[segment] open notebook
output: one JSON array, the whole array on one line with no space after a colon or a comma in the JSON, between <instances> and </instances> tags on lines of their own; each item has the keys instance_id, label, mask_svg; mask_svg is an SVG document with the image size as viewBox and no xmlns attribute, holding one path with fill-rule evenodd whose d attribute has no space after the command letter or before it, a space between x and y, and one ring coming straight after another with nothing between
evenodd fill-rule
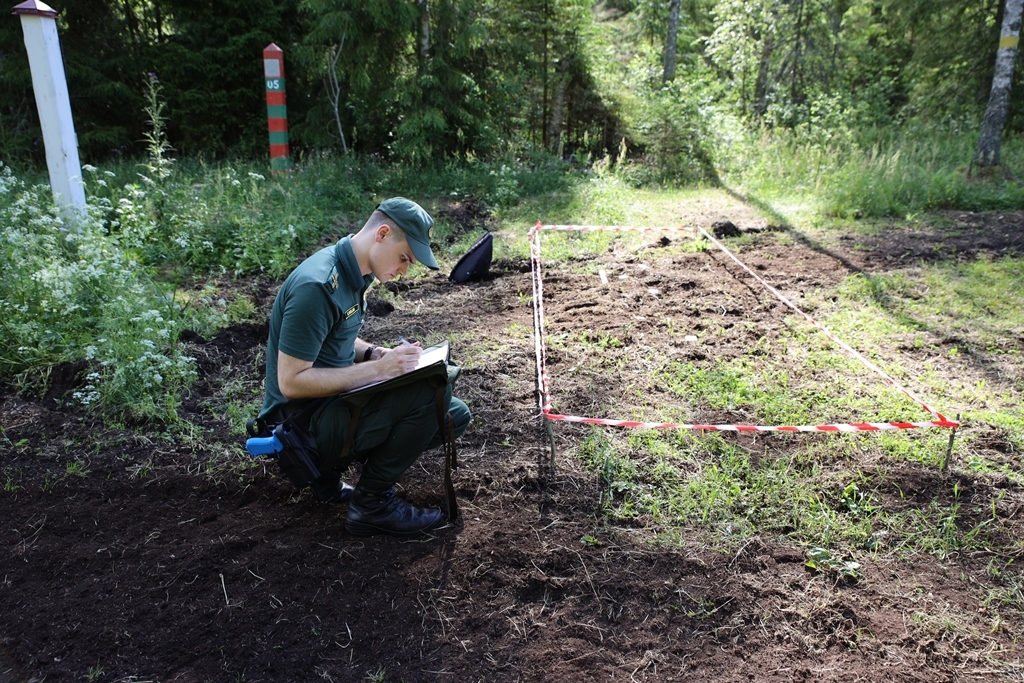
<instances>
[{"instance_id":1,"label":"open notebook","mask_svg":"<svg viewBox=\"0 0 1024 683\"><path fill-rule=\"evenodd\" d=\"M372 390L375 392L384 389L390 384L403 385L421 375L427 375L437 371L437 367L446 365L450 357L450 343L446 340L435 345L423 349L416 369L393 378L377 382L340 394L341 397L348 397Z\"/></svg>"}]
</instances>

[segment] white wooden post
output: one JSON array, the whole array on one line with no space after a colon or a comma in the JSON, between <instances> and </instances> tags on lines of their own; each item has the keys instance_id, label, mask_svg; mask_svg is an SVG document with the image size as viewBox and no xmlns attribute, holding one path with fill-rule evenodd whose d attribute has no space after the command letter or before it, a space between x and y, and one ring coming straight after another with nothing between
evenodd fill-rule
<instances>
[{"instance_id":1,"label":"white wooden post","mask_svg":"<svg viewBox=\"0 0 1024 683\"><path fill-rule=\"evenodd\" d=\"M85 213L86 202L81 167L56 23L57 12L39 0L29 0L14 7L13 13L20 16L31 69L34 92L44 140L46 158L53 195L64 216L73 222Z\"/></svg>"}]
</instances>

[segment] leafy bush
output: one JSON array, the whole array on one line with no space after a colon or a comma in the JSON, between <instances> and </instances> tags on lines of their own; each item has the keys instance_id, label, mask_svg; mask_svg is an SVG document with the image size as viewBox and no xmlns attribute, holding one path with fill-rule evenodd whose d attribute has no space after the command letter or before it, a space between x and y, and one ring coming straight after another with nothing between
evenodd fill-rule
<instances>
[{"instance_id":1,"label":"leafy bush","mask_svg":"<svg viewBox=\"0 0 1024 683\"><path fill-rule=\"evenodd\" d=\"M609 156L595 164L600 168L611 165L619 176L634 186L653 185L684 185L717 184L716 157L715 102L722 98L720 88L700 64L688 64L688 76L664 83L661 68L653 66L652 61L658 59L647 44L636 46L639 51L628 64L609 70L600 77L608 98L618 101L617 110L623 122L622 137L616 137L610 147L616 148L614 161Z\"/></svg>"},{"instance_id":2,"label":"leafy bush","mask_svg":"<svg viewBox=\"0 0 1024 683\"><path fill-rule=\"evenodd\" d=\"M181 327L180 309L170 294L156 285L120 242L118 235L109 233L103 216L114 210L108 199L99 199L88 207L88 215L71 226L61 217L44 186L29 187L17 180L8 168L0 166L0 266L5 274L0 283L0 306L5 312L0 321L3 333L0 343L0 373L6 376L22 373L24 385L34 386L25 371L53 366L58 363L85 360L91 368L86 389L75 393L72 399L86 406L125 409L135 416L173 419L177 395L196 378L192 359L183 354L177 342ZM137 239L137 233L129 231L129 239Z\"/></svg>"},{"instance_id":3,"label":"leafy bush","mask_svg":"<svg viewBox=\"0 0 1024 683\"><path fill-rule=\"evenodd\" d=\"M712 150L712 135L707 125L708 117L701 107L700 96L695 89L674 82L645 96L641 115L636 124L636 134L643 151L643 163L632 167L628 172L636 181L670 182L683 185L717 181Z\"/></svg>"}]
</instances>

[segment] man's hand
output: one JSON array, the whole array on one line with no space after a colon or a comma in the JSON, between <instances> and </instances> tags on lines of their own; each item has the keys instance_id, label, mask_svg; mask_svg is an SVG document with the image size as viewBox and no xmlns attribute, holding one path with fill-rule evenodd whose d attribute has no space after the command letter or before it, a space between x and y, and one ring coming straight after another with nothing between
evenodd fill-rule
<instances>
[{"instance_id":1,"label":"man's hand","mask_svg":"<svg viewBox=\"0 0 1024 683\"><path fill-rule=\"evenodd\" d=\"M418 343L414 344L404 343L392 349L383 349L383 354L377 363L381 365L381 371L389 378L401 375L416 369L421 352L421 348Z\"/></svg>"}]
</instances>

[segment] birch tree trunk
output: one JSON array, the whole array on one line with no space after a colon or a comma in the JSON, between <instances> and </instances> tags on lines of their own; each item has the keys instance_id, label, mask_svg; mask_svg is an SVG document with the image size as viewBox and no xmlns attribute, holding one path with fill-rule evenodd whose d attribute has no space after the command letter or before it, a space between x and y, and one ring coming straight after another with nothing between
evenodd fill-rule
<instances>
[{"instance_id":1,"label":"birch tree trunk","mask_svg":"<svg viewBox=\"0 0 1024 683\"><path fill-rule=\"evenodd\" d=\"M340 43L335 47L330 48L329 57L329 65L325 74L325 84L330 100L336 126L342 145L343 153L348 154L347 143L340 116L340 107L341 89L337 71L337 63L342 53L347 33L343 33Z\"/></svg>"},{"instance_id":2,"label":"birch tree trunk","mask_svg":"<svg viewBox=\"0 0 1024 683\"><path fill-rule=\"evenodd\" d=\"M1024 0L1005 0L1005 8L990 95L982 125L980 137L972 164L984 168L1000 165L1000 153L1001 137L1007 115L1012 80L1021 26L1022 9Z\"/></svg>"},{"instance_id":3,"label":"birch tree trunk","mask_svg":"<svg viewBox=\"0 0 1024 683\"><path fill-rule=\"evenodd\" d=\"M668 28L664 57L663 83L667 83L674 79L677 55L678 28L680 11L681 4L681 0L670 0Z\"/></svg>"},{"instance_id":4,"label":"birch tree trunk","mask_svg":"<svg viewBox=\"0 0 1024 683\"><path fill-rule=\"evenodd\" d=\"M429 57L430 43L430 18L428 4L428 0L417 0L417 4L420 12L420 25L418 45L418 54L421 70L425 69Z\"/></svg>"}]
</instances>

